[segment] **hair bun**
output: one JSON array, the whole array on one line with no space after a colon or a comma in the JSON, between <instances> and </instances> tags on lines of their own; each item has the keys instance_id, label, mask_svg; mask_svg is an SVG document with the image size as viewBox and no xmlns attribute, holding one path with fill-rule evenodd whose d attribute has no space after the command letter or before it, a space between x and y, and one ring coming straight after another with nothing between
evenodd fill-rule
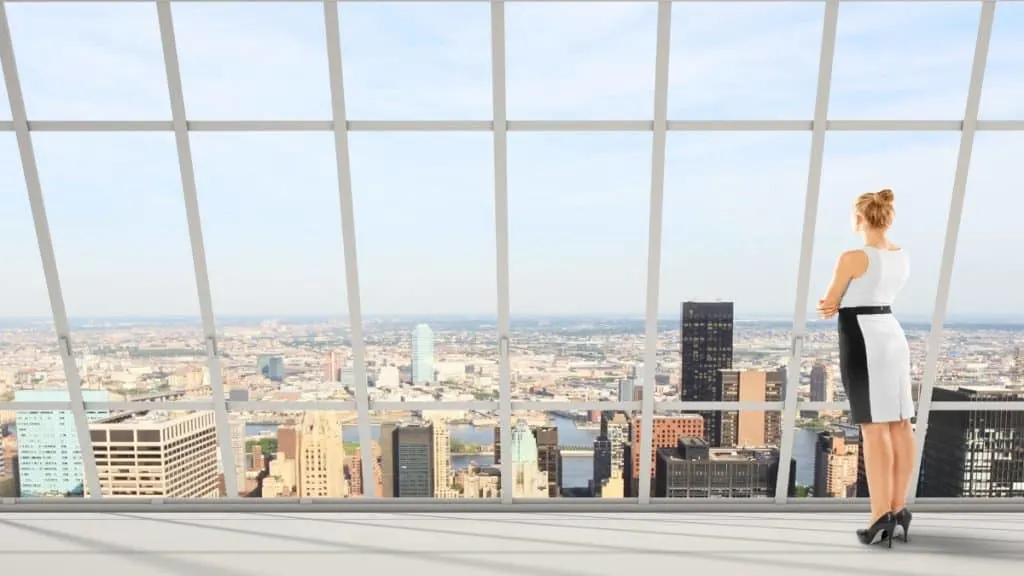
<instances>
[{"instance_id":1,"label":"hair bun","mask_svg":"<svg viewBox=\"0 0 1024 576\"><path fill-rule=\"evenodd\" d=\"M894 194L891 189L884 189L876 193L876 198L882 202L889 204L892 204L894 201Z\"/></svg>"}]
</instances>

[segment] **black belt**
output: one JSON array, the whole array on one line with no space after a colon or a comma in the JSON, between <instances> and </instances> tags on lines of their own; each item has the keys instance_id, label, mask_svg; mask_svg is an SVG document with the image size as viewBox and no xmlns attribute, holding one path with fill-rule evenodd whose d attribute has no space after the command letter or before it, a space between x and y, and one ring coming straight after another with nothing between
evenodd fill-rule
<instances>
[{"instance_id":1,"label":"black belt","mask_svg":"<svg viewBox=\"0 0 1024 576\"><path fill-rule=\"evenodd\" d=\"M857 315L876 315L891 314L892 312L891 306L858 306L856 307L846 307L838 309L840 314Z\"/></svg>"}]
</instances>

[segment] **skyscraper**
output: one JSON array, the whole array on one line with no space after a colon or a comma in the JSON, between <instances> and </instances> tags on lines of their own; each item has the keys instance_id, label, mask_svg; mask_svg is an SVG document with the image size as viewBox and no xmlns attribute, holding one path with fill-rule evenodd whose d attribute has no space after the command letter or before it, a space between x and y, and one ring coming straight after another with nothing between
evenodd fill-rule
<instances>
[{"instance_id":1,"label":"skyscraper","mask_svg":"<svg viewBox=\"0 0 1024 576\"><path fill-rule=\"evenodd\" d=\"M411 362L412 380L414 384L429 383L434 382L434 333L427 324L418 324L412 331L412 357Z\"/></svg>"},{"instance_id":2,"label":"skyscraper","mask_svg":"<svg viewBox=\"0 0 1024 576\"><path fill-rule=\"evenodd\" d=\"M611 471L617 471L622 472L626 466L625 451L627 445L630 441L630 418L625 412L617 411L605 411L601 413L600 436L608 439L610 446L610 457Z\"/></svg>"},{"instance_id":3,"label":"skyscraper","mask_svg":"<svg viewBox=\"0 0 1024 576\"><path fill-rule=\"evenodd\" d=\"M612 464L611 441L603 436L598 436L593 443L593 451L594 449L591 488L592 495L599 496L603 482L611 477L612 473Z\"/></svg>"},{"instance_id":4,"label":"skyscraper","mask_svg":"<svg viewBox=\"0 0 1024 576\"><path fill-rule=\"evenodd\" d=\"M779 465L779 452L773 448L733 449L711 449L701 438L683 437L678 439L676 447L658 448L654 482L652 486L655 496L674 498L769 498L775 495ZM795 493L795 480L796 460L790 459L789 495Z\"/></svg>"},{"instance_id":5,"label":"skyscraper","mask_svg":"<svg viewBox=\"0 0 1024 576\"><path fill-rule=\"evenodd\" d=\"M681 323L682 401L722 401L722 394L720 374L721 369L732 368L734 312L733 302L684 302L682 306ZM717 411L701 411L704 421L704 438L711 447L721 446L721 413Z\"/></svg>"},{"instance_id":6,"label":"skyscraper","mask_svg":"<svg viewBox=\"0 0 1024 576\"><path fill-rule=\"evenodd\" d=\"M549 497L548 475L541 471L538 462L538 451L537 440L527 423L523 420L518 420L512 430L512 465L514 477L513 497L526 498L544 498Z\"/></svg>"},{"instance_id":7,"label":"skyscraper","mask_svg":"<svg viewBox=\"0 0 1024 576\"><path fill-rule=\"evenodd\" d=\"M343 351L332 351L325 354L323 359L322 366L323 378L325 382L339 382L341 371L347 361L346 353Z\"/></svg>"},{"instance_id":8,"label":"skyscraper","mask_svg":"<svg viewBox=\"0 0 1024 576\"><path fill-rule=\"evenodd\" d=\"M641 401L643 396L643 363L638 363L628 368L627 378L618 380L618 400L621 402Z\"/></svg>"},{"instance_id":9,"label":"skyscraper","mask_svg":"<svg viewBox=\"0 0 1024 576\"><path fill-rule=\"evenodd\" d=\"M810 402L832 402L834 398L834 384L827 366L821 363L816 363L812 368L810 375Z\"/></svg>"},{"instance_id":10,"label":"skyscraper","mask_svg":"<svg viewBox=\"0 0 1024 576\"><path fill-rule=\"evenodd\" d=\"M922 459L918 493L919 497L974 498L1024 497L1024 468L1021 464L1021 456L1024 452L1024 412L1004 410L966 410L962 411L933 411L930 417ZM991 402L1024 400L1024 393L995 387L961 386L955 389L936 387L933 391L933 402L963 402L980 401Z\"/></svg>"},{"instance_id":11,"label":"skyscraper","mask_svg":"<svg viewBox=\"0 0 1024 576\"><path fill-rule=\"evenodd\" d=\"M279 356L259 356L257 363L257 371L262 375L273 381L278 382L282 381L284 377L284 366L283 359Z\"/></svg>"},{"instance_id":12,"label":"skyscraper","mask_svg":"<svg viewBox=\"0 0 1024 576\"><path fill-rule=\"evenodd\" d=\"M537 460L539 469L547 476L547 481L549 496L555 498L561 496L562 472L563 468L561 451L559 447L558 428L553 426L543 426L532 429L536 441L538 456Z\"/></svg>"},{"instance_id":13,"label":"skyscraper","mask_svg":"<svg viewBox=\"0 0 1024 576\"><path fill-rule=\"evenodd\" d=\"M381 454L380 458L382 478L381 478L383 493L384 497L391 498L397 496L395 489L395 470L396 466L394 442L397 425L393 422L382 422L381 427L380 440Z\"/></svg>"},{"instance_id":14,"label":"skyscraper","mask_svg":"<svg viewBox=\"0 0 1024 576\"><path fill-rule=\"evenodd\" d=\"M232 473L236 474L238 490L243 490L245 486L245 457L246 421L233 417L229 419L230 437L233 456L234 458L233 469L229 466L222 466L224 474ZM237 495L228 495L232 497ZM217 460L219 464L219 457Z\"/></svg>"},{"instance_id":15,"label":"skyscraper","mask_svg":"<svg viewBox=\"0 0 1024 576\"><path fill-rule=\"evenodd\" d=\"M856 489L858 474L858 460L860 449L860 436L857 428L852 427L847 429L824 430L818 434L814 459L814 476L813 495L817 497L842 498L856 496Z\"/></svg>"},{"instance_id":16,"label":"skyscraper","mask_svg":"<svg viewBox=\"0 0 1024 576\"><path fill-rule=\"evenodd\" d=\"M455 492L451 487L451 439L449 426L445 418L433 419L433 453L434 485L434 498L455 498Z\"/></svg>"},{"instance_id":17,"label":"skyscraper","mask_svg":"<svg viewBox=\"0 0 1024 576\"><path fill-rule=\"evenodd\" d=\"M18 411L16 417L19 445L18 449L21 497L59 496L84 490L84 471L82 457L73 415L70 410ZM68 390L20 390L15 393L15 402L69 402ZM101 402L110 401L107 391L83 390L83 399L88 402ZM87 419L94 420L108 417L108 410L86 412Z\"/></svg>"},{"instance_id":18,"label":"skyscraper","mask_svg":"<svg viewBox=\"0 0 1024 576\"><path fill-rule=\"evenodd\" d=\"M151 412L143 416L129 413L109 417L90 424L90 431L100 481L102 497L162 497L195 499L220 497L219 460L215 421L213 411L202 411L189 414L161 412ZM224 467L226 473L234 473L233 462Z\"/></svg>"},{"instance_id":19,"label":"skyscraper","mask_svg":"<svg viewBox=\"0 0 1024 576\"><path fill-rule=\"evenodd\" d=\"M409 424L403 423L394 429L394 435L392 443L394 468L394 479L395 497L430 498L434 496L434 433L432 424L416 423Z\"/></svg>"},{"instance_id":20,"label":"skyscraper","mask_svg":"<svg viewBox=\"0 0 1024 576\"><path fill-rule=\"evenodd\" d=\"M658 448L672 448L676 446L680 437L703 438L705 422L699 414L684 414L679 416L654 416L652 426L652 449L650 475L654 478ZM633 417L630 422L630 432L631 442L625 451L625 458L629 464L624 471L623 477L627 496L634 497L638 495L640 467L641 437L641 417Z\"/></svg>"},{"instance_id":21,"label":"skyscraper","mask_svg":"<svg viewBox=\"0 0 1024 576\"><path fill-rule=\"evenodd\" d=\"M778 402L783 401L788 369L786 366L781 366L766 373L765 402ZM765 443L770 446L779 446L781 441L782 424L781 419L781 411L767 411L765 415Z\"/></svg>"},{"instance_id":22,"label":"skyscraper","mask_svg":"<svg viewBox=\"0 0 1024 576\"><path fill-rule=\"evenodd\" d=\"M311 411L304 414L298 434L298 489L300 497L340 498L348 495L344 477L344 452L341 430L337 414L330 412Z\"/></svg>"},{"instance_id":23,"label":"skyscraper","mask_svg":"<svg viewBox=\"0 0 1024 576\"><path fill-rule=\"evenodd\" d=\"M766 445L766 434L768 427L766 420L766 410L732 410L724 412L720 421L722 428L719 435L722 447L762 447ZM727 369L721 371L722 391L722 401L747 402L766 402L767 374L760 370L747 370Z\"/></svg>"}]
</instances>

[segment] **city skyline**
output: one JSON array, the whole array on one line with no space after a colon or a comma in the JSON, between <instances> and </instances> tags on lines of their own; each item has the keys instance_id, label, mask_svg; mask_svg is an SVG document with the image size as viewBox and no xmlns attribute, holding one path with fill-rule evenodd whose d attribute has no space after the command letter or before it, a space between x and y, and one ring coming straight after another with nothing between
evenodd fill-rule
<instances>
[{"instance_id":1,"label":"city skyline","mask_svg":"<svg viewBox=\"0 0 1024 576\"><path fill-rule=\"evenodd\" d=\"M866 489L839 379L834 330L807 329L804 353L793 366L786 323L736 322L733 303L684 303L680 312L680 329L658 333L653 381L643 381L638 321L602 325L543 323L512 331L511 352L498 356L495 336L453 323L436 329L425 324L377 323L358 352L329 324L261 324L226 331L217 339L220 374L226 394L227 426L214 423L219 393L201 347L193 345L178 325L161 327L99 326L73 342L83 392L135 404L113 418L127 423L137 413L181 431L178 400L209 406L186 412L205 419L202 448L182 448L132 424L107 437L92 423L81 447L95 446L98 479L86 469L85 482L110 498L127 495L213 497L237 494L257 498L344 498L364 495L368 485L381 497L485 498L534 496L612 498L635 497L649 489L658 497L688 498L855 497ZM936 423L921 449L926 456L918 496L1014 497L1019 470L992 463L993 480L953 481L936 473L974 460L958 457L960 446L999 461L1019 443L1020 413L999 409L1000 403L1019 399L1024 389L1021 331L997 326L951 330L942 345L934 381L936 402L981 401L990 405L959 414L936 409ZM17 486L34 486L57 470L66 489L46 489L47 496L75 496L75 468L59 471L38 458L14 461L24 441L26 458L53 447L74 455L76 431L62 431L50 421L70 424L73 413L18 409L22 401L70 399L58 350L44 345L40 331L0 331L0 434ZM142 464L126 478L118 478L126 465L104 442L131 443L139 455L162 451L175 463L159 470ZM925 375L925 328L907 325L915 396L932 389ZM161 486L160 479L185 463L183 449L206 464L190 485ZM650 477L644 476L641 420L653 417ZM503 450L507 430L536 444L525 454ZM735 402L785 403L789 410L726 409ZM355 367L361 355L366 371L366 401L357 397ZM676 402L724 402L718 410L687 412ZM710 460L730 473L711 482L704 468ZM613 411L622 411L628 427L612 433L610 421L623 422ZM495 408L504 393L511 399L511 413ZM510 375L507 387L497 384L502 369ZM642 409L645 394L653 395L652 409ZM92 398L84 406L91 411L103 405ZM0 494L11 494L10 472ZM783 484L781 458L790 461ZM786 365L797 368L795 382Z\"/></svg>"},{"instance_id":2,"label":"city skyline","mask_svg":"<svg viewBox=\"0 0 1024 576\"><path fill-rule=\"evenodd\" d=\"M512 315L639 314L645 310L652 138L650 132L524 133L513 130L508 137L510 303ZM368 317L389 313L425 318L446 313L493 313L497 308L492 134L486 133L353 133L349 134L362 311ZM68 314L72 316L199 315L174 137L170 132L94 133L35 132L33 139ZM191 138L214 310L220 318L240 314L344 313L347 307L333 139L322 133L192 133ZM811 132L671 132L668 137L659 314L672 313L682 300L721 299L736 302L738 317L758 311L792 317ZM506 7L508 118L515 120L648 120L653 114L656 3L510 4ZM667 113L671 120L809 119L812 115L824 4L696 5L674 4ZM190 120L331 119L322 6L314 2L276 5L172 4L187 112ZM490 120L490 30L488 4L341 4L341 33L350 120ZM167 120L170 112L154 5L6 5L29 120ZM958 120L963 114L981 4L841 4L828 118ZM959 143L959 131L831 133L827 135L807 308L823 292L837 254L858 244L848 225L853 196L884 187L895 189L898 214L893 238L911 253L912 279L897 306L903 314L931 317ZM1013 216L1024 208L1012 185L1019 180L1021 133L980 131L976 137L952 282L949 317L1012 313L1024 270L1002 255L1024 240ZM13 131L0 132L0 218L6 281L0 295L0 316L45 315L49 308ZM1024 118L1024 84L1016 74L1024 17L1020 4L999 4L980 103L982 120ZM11 116L5 95L0 102L0 123Z\"/></svg>"}]
</instances>

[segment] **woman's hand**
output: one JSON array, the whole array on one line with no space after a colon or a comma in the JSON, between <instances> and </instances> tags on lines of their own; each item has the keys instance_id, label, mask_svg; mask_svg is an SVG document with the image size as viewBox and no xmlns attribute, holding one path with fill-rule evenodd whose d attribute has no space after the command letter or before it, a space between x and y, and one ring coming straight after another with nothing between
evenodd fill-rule
<instances>
[{"instance_id":1,"label":"woman's hand","mask_svg":"<svg viewBox=\"0 0 1024 576\"><path fill-rule=\"evenodd\" d=\"M818 300L817 311L820 319L830 319L838 312L838 305L828 304L825 299Z\"/></svg>"}]
</instances>

